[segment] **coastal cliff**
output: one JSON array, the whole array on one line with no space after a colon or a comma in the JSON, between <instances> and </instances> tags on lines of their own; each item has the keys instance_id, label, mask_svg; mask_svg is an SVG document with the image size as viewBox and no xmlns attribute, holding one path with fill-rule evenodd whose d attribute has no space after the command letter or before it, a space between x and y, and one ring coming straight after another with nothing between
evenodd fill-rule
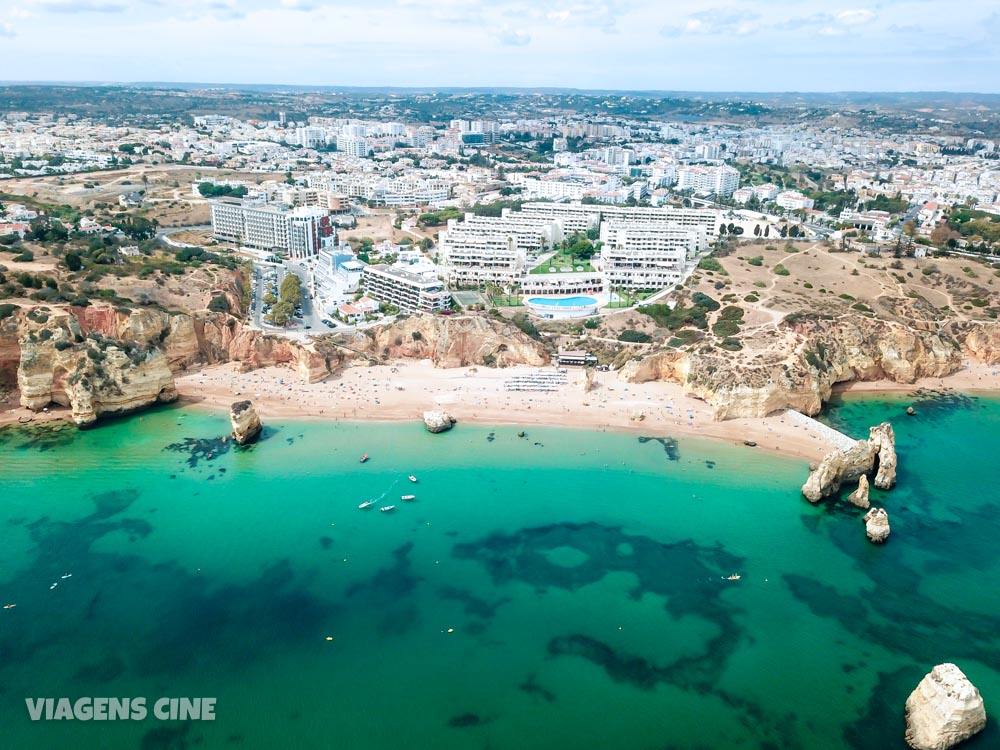
<instances>
[{"instance_id":1,"label":"coastal cliff","mask_svg":"<svg viewBox=\"0 0 1000 750\"><path fill-rule=\"evenodd\" d=\"M708 348L664 351L627 363L619 373L624 381L639 383L663 379L683 384L685 392L712 405L714 418L721 420L744 417L760 417L788 407L809 415L817 414L831 395L834 384L843 382L885 380L910 384L923 377L943 377L961 369L963 352L987 359L1000 353L1000 327L976 327L955 335L965 335L965 339L858 316L833 320L806 316L784 327L769 346L740 352L726 352Z\"/></svg>"},{"instance_id":2,"label":"coastal cliff","mask_svg":"<svg viewBox=\"0 0 1000 750\"><path fill-rule=\"evenodd\" d=\"M549 363L550 357L544 346L509 323L479 316L438 317L434 316L413 316L389 325L368 329L364 338L352 344L375 356L391 359L430 359L437 367L446 368L470 366L498 366L528 365L541 366Z\"/></svg>"},{"instance_id":3,"label":"coastal cliff","mask_svg":"<svg viewBox=\"0 0 1000 750\"><path fill-rule=\"evenodd\" d=\"M94 337L83 337L73 318L49 320L28 330L19 341L19 362L17 376L21 405L33 410L39 410L53 403L71 408L71 419L79 426L87 426L94 423L101 415L132 412L158 402L170 402L178 397L172 373L163 354L153 346Z\"/></svg>"}]
</instances>

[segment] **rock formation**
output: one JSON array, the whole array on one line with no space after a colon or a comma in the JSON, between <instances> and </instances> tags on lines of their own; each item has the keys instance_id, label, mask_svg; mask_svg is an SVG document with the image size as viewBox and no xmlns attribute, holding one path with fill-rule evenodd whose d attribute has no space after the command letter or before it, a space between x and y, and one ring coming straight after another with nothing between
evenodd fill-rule
<instances>
[{"instance_id":1,"label":"rock formation","mask_svg":"<svg viewBox=\"0 0 1000 750\"><path fill-rule=\"evenodd\" d=\"M851 447L833 451L825 456L821 463L813 470L802 488L802 494L811 502L815 502L836 492L844 482L858 479L874 470L878 465L878 472L875 479L875 487L890 489L895 483L897 461L894 444L894 434L890 423L883 423L870 429L869 440L859 440Z\"/></svg>"},{"instance_id":2,"label":"rock formation","mask_svg":"<svg viewBox=\"0 0 1000 750\"><path fill-rule=\"evenodd\" d=\"M888 515L884 509L878 508L873 508L868 511L863 518L866 525L866 533L870 541L877 544L884 543L890 535L890 529Z\"/></svg>"},{"instance_id":3,"label":"rock formation","mask_svg":"<svg viewBox=\"0 0 1000 750\"><path fill-rule=\"evenodd\" d=\"M119 414L138 410L158 402L170 402L177 398L173 375L163 354L154 347L87 337L78 342L68 329L50 321L43 326L25 333L19 343L20 353L17 375L21 405L38 412L52 403L70 407L72 420L79 426L88 426L104 414Z\"/></svg>"},{"instance_id":4,"label":"rock formation","mask_svg":"<svg viewBox=\"0 0 1000 750\"><path fill-rule=\"evenodd\" d=\"M366 330L363 339L348 344L380 359L408 358L413 359L430 359L437 367L446 368L482 365L502 367L516 365L542 366L549 362L549 355L544 346L525 334L508 322L479 316L457 316L445 317L421 315L410 317L392 324Z\"/></svg>"},{"instance_id":5,"label":"rock formation","mask_svg":"<svg viewBox=\"0 0 1000 750\"><path fill-rule=\"evenodd\" d=\"M831 395L833 386L839 382L885 380L910 384L920 377L942 377L960 370L963 351L957 340L943 333L912 328L901 323L856 316L829 320L814 316L801 316L774 333L766 346L749 348L742 352L721 352L717 348L693 346L690 350L667 350L630 361L620 371L620 378L633 383L667 380L683 384L685 392L709 403L717 420L760 417L788 407L809 415L817 414ZM984 362L1000 349L1000 333L977 327L967 334Z\"/></svg>"},{"instance_id":6,"label":"rock formation","mask_svg":"<svg viewBox=\"0 0 1000 750\"><path fill-rule=\"evenodd\" d=\"M869 482L866 475L862 475L859 479L858 488L847 497L848 501L859 508L866 509L870 508L869 491Z\"/></svg>"},{"instance_id":7,"label":"rock formation","mask_svg":"<svg viewBox=\"0 0 1000 750\"><path fill-rule=\"evenodd\" d=\"M891 489L896 483L897 458L895 447L895 438L893 429L890 423L886 422L870 429L869 444L876 453L878 469L874 481L876 487L882 489Z\"/></svg>"},{"instance_id":8,"label":"rock formation","mask_svg":"<svg viewBox=\"0 0 1000 750\"><path fill-rule=\"evenodd\" d=\"M444 411L438 410L432 410L423 412L423 420L427 430L433 433L438 433L450 430L457 420Z\"/></svg>"},{"instance_id":9,"label":"rock formation","mask_svg":"<svg viewBox=\"0 0 1000 750\"><path fill-rule=\"evenodd\" d=\"M235 402L231 405L230 414L232 429L232 436L237 443L242 446L256 441L262 430L262 423L251 401L244 400Z\"/></svg>"},{"instance_id":10,"label":"rock formation","mask_svg":"<svg viewBox=\"0 0 1000 750\"><path fill-rule=\"evenodd\" d=\"M979 691L955 664L945 663L934 667L932 671L924 677L906 701L906 741L913 750L946 750L982 731L986 723L985 707Z\"/></svg>"}]
</instances>

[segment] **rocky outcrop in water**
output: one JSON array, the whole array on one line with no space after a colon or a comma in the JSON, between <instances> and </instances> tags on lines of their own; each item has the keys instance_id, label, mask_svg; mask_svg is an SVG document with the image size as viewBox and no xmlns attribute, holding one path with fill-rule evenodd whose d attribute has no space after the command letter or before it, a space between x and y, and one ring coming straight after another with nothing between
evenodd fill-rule
<instances>
[{"instance_id":1,"label":"rocky outcrop in water","mask_svg":"<svg viewBox=\"0 0 1000 750\"><path fill-rule=\"evenodd\" d=\"M961 340L940 332L920 330L899 323L872 319L860 315L831 320L806 315L794 317L773 333L766 348L754 347L741 352L726 352L703 344L686 350L668 350L630 361L619 372L627 382L672 381L682 384L686 393L709 403L717 420L761 417L787 407L814 416L830 398L833 386L840 382L886 380L909 384L921 377L943 377L961 369L963 351ZM966 333L981 355L992 356L993 338L1000 339L1000 334L978 327Z\"/></svg>"},{"instance_id":2,"label":"rocky outcrop in water","mask_svg":"<svg viewBox=\"0 0 1000 750\"><path fill-rule=\"evenodd\" d=\"M859 440L851 447L830 452L810 474L802 489L802 494L811 502L816 502L838 491L844 482L856 480L878 468L875 481L875 486L886 489L891 488L895 482L897 457L895 452L894 433L889 422L870 428L869 440Z\"/></svg>"},{"instance_id":3,"label":"rocky outcrop in water","mask_svg":"<svg viewBox=\"0 0 1000 750\"><path fill-rule=\"evenodd\" d=\"M232 430L231 435L238 445L246 445L256 441L262 430L262 424L258 414L250 400L237 401L231 405L230 414Z\"/></svg>"},{"instance_id":4,"label":"rocky outcrop in water","mask_svg":"<svg viewBox=\"0 0 1000 750\"><path fill-rule=\"evenodd\" d=\"M869 481L866 475L862 475L859 479L858 488L847 497L848 501L859 508L866 509L870 508L870 501L869 496L870 488Z\"/></svg>"},{"instance_id":5,"label":"rocky outcrop in water","mask_svg":"<svg viewBox=\"0 0 1000 750\"><path fill-rule=\"evenodd\" d=\"M866 533L869 540L874 543L879 544L883 543L888 539L890 532L890 526L887 512L883 509L879 508L872 508L864 515L863 520L866 525Z\"/></svg>"},{"instance_id":6,"label":"rocky outcrop in water","mask_svg":"<svg viewBox=\"0 0 1000 750\"><path fill-rule=\"evenodd\" d=\"M946 750L982 731L986 724L986 713L982 698L978 690L955 664L945 663L934 667L932 671L924 677L906 701L906 741L913 750Z\"/></svg>"},{"instance_id":7,"label":"rocky outcrop in water","mask_svg":"<svg viewBox=\"0 0 1000 750\"><path fill-rule=\"evenodd\" d=\"M451 429L457 420L446 412L439 410L432 410L423 412L423 420L427 430L432 433L440 433Z\"/></svg>"},{"instance_id":8,"label":"rocky outcrop in water","mask_svg":"<svg viewBox=\"0 0 1000 750\"><path fill-rule=\"evenodd\" d=\"M880 489L890 489L896 484L897 456L895 449L895 438L893 429L890 423L886 422L870 429L869 445L876 452L878 469L873 484Z\"/></svg>"}]
</instances>

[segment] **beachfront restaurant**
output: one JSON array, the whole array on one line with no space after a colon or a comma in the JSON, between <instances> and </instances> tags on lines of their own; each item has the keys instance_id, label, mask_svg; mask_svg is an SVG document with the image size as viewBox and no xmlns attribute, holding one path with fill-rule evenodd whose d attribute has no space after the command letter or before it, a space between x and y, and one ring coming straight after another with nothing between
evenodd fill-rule
<instances>
[{"instance_id":1,"label":"beachfront restaurant","mask_svg":"<svg viewBox=\"0 0 1000 750\"><path fill-rule=\"evenodd\" d=\"M598 364L598 357L582 350L580 351L567 351L559 352L557 356L557 363L560 365L585 366L592 366Z\"/></svg>"}]
</instances>

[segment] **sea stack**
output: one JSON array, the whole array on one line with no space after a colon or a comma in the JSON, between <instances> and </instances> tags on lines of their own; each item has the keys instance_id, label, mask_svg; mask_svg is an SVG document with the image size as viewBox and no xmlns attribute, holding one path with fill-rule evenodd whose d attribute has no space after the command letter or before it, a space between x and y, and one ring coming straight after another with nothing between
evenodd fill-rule
<instances>
[{"instance_id":1,"label":"sea stack","mask_svg":"<svg viewBox=\"0 0 1000 750\"><path fill-rule=\"evenodd\" d=\"M423 419L426 429L432 433L438 433L450 430L457 420L444 411L438 410L423 412Z\"/></svg>"},{"instance_id":2,"label":"sea stack","mask_svg":"<svg viewBox=\"0 0 1000 750\"><path fill-rule=\"evenodd\" d=\"M871 542L878 544L884 543L887 539L890 533L889 521L887 512L881 508L872 508L863 518L866 525L866 532L868 537Z\"/></svg>"},{"instance_id":3,"label":"sea stack","mask_svg":"<svg viewBox=\"0 0 1000 750\"><path fill-rule=\"evenodd\" d=\"M868 440L859 440L854 445L828 453L816 468L812 470L801 492L809 501L814 503L836 492L844 482L855 480L877 469L874 485L882 489L889 489L895 484L897 462L894 433L890 424L886 422L871 428Z\"/></svg>"},{"instance_id":4,"label":"sea stack","mask_svg":"<svg viewBox=\"0 0 1000 750\"><path fill-rule=\"evenodd\" d=\"M935 666L921 681L906 701L906 741L913 750L946 750L982 731L986 723L985 707L979 691L956 665L949 662Z\"/></svg>"},{"instance_id":5,"label":"sea stack","mask_svg":"<svg viewBox=\"0 0 1000 750\"><path fill-rule=\"evenodd\" d=\"M874 481L876 487L882 489L891 489L896 481L897 457L895 449L895 438L893 429L890 423L886 422L870 429L869 444L876 453L878 468Z\"/></svg>"},{"instance_id":6,"label":"sea stack","mask_svg":"<svg viewBox=\"0 0 1000 750\"><path fill-rule=\"evenodd\" d=\"M232 436L238 445L246 445L256 441L262 430L262 423L251 401L243 400L232 404L230 413L232 429Z\"/></svg>"},{"instance_id":7,"label":"sea stack","mask_svg":"<svg viewBox=\"0 0 1000 750\"><path fill-rule=\"evenodd\" d=\"M857 489L848 496L848 501L852 504L863 509L868 509L870 505L869 495L870 487L869 481L866 475L862 475L859 480Z\"/></svg>"}]
</instances>

